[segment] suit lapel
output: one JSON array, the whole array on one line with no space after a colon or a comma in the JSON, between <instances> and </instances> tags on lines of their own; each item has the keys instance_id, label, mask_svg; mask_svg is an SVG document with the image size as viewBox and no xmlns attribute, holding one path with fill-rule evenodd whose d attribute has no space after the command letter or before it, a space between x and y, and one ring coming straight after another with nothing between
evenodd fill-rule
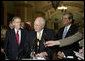
<instances>
[{"instance_id":1,"label":"suit lapel","mask_svg":"<svg viewBox=\"0 0 85 61\"><path fill-rule=\"evenodd\" d=\"M47 30L45 29L44 28L41 40L44 41L48 40L47 39Z\"/></svg>"},{"instance_id":2,"label":"suit lapel","mask_svg":"<svg viewBox=\"0 0 85 61\"><path fill-rule=\"evenodd\" d=\"M32 34L31 38L32 37L33 38L32 41L33 46L36 42L37 38L37 34L33 29Z\"/></svg>"},{"instance_id":3,"label":"suit lapel","mask_svg":"<svg viewBox=\"0 0 85 61\"><path fill-rule=\"evenodd\" d=\"M15 31L16 30L12 29L13 38L17 45L18 46L17 40L16 36Z\"/></svg>"},{"instance_id":4,"label":"suit lapel","mask_svg":"<svg viewBox=\"0 0 85 61\"><path fill-rule=\"evenodd\" d=\"M61 40L63 35L64 29L66 27L63 27L60 33L61 35L60 34L61 38ZM66 33L66 35L67 35L67 34Z\"/></svg>"},{"instance_id":5,"label":"suit lapel","mask_svg":"<svg viewBox=\"0 0 85 61\"><path fill-rule=\"evenodd\" d=\"M24 41L25 41L24 37L24 33L22 29L21 30L21 41L19 46L21 46Z\"/></svg>"},{"instance_id":6,"label":"suit lapel","mask_svg":"<svg viewBox=\"0 0 85 61\"><path fill-rule=\"evenodd\" d=\"M41 41L44 37L45 39L45 30L44 28L43 33L41 39Z\"/></svg>"},{"instance_id":7,"label":"suit lapel","mask_svg":"<svg viewBox=\"0 0 85 61\"><path fill-rule=\"evenodd\" d=\"M72 24L68 31L66 35L67 38L71 32L72 28Z\"/></svg>"}]
</instances>

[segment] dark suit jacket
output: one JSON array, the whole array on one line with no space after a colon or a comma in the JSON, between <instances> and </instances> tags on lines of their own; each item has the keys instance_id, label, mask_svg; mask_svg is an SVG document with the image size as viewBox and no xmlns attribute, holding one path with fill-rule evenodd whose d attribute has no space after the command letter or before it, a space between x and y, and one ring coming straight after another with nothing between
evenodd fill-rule
<instances>
[{"instance_id":1,"label":"dark suit jacket","mask_svg":"<svg viewBox=\"0 0 85 61\"><path fill-rule=\"evenodd\" d=\"M21 29L21 42L19 46L18 47L17 40L15 34L15 33L14 29L7 31L5 40L5 44L3 45L6 47L4 47L6 55L7 55L8 59L15 60L16 60L18 56L18 58L26 57L27 55L28 52L28 57L29 57L30 51L30 47L28 43L27 36L28 38L28 31Z\"/></svg>"},{"instance_id":2,"label":"dark suit jacket","mask_svg":"<svg viewBox=\"0 0 85 61\"><path fill-rule=\"evenodd\" d=\"M38 53L43 52L47 52L49 57L51 57L51 55L53 51L52 52L51 48L48 48L44 46L43 42L44 40L47 41L51 40L55 40L55 35L53 31L49 29L44 29L43 32L42 37L40 41L40 45ZM34 30L30 32L31 34L30 40L32 42L30 43L32 47L35 46L37 41L37 34ZM34 47L35 49L35 53L36 51L36 47ZM32 48L32 49L33 49L34 48Z\"/></svg>"},{"instance_id":3,"label":"dark suit jacket","mask_svg":"<svg viewBox=\"0 0 85 61\"><path fill-rule=\"evenodd\" d=\"M61 51L64 51L65 55L72 55L74 53L71 51L75 51L73 50L78 51L79 46L78 42L76 42L72 44L71 45L60 48ZM71 25L71 26L68 31L65 38L73 35L78 31L78 26L76 25ZM63 32L65 27L64 27L60 29L56 37L58 39L56 40L62 39Z\"/></svg>"}]
</instances>

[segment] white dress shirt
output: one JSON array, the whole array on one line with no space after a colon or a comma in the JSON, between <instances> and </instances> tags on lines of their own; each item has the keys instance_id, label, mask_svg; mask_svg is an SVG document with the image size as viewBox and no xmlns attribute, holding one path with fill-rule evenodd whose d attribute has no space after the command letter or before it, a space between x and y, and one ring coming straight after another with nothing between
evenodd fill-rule
<instances>
[{"instance_id":1,"label":"white dress shirt","mask_svg":"<svg viewBox=\"0 0 85 61\"><path fill-rule=\"evenodd\" d=\"M64 28L64 31L66 27L67 29L67 33L68 31L71 26L71 24L70 24Z\"/></svg>"},{"instance_id":2,"label":"white dress shirt","mask_svg":"<svg viewBox=\"0 0 85 61\"><path fill-rule=\"evenodd\" d=\"M41 33L40 37L42 38L43 30L45 29L43 29L40 31ZM37 40L39 36L39 32L37 32Z\"/></svg>"}]
</instances>

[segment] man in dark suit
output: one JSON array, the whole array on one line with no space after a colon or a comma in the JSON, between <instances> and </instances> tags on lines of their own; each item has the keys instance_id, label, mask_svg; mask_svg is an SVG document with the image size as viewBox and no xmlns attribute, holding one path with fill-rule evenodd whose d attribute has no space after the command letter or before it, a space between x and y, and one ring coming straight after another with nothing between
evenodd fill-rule
<instances>
[{"instance_id":1,"label":"man in dark suit","mask_svg":"<svg viewBox=\"0 0 85 61\"><path fill-rule=\"evenodd\" d=\"M34 23L34 29L31 33L30 42L31 40L31 46L35 45L34 46L34 47L36 55L41 56L39 57L43 57L48 56L50 58L53 51L51 51L51 48L45 47L45 44L44 46L45 41L52 40L56 39L55 38L54 31L53 31L49 29L44 28L45 26L45 19L42 17L37 17Z\"/></svg>"},{"instance_id":2,"label":"man in dark suit","mask_svg":"<svg viewBox=\"0 0 85 61\"><path fill-rule=\"evenodd\" d=\"M9 60L15 60L27 57L28 56L29 58L30 54L30 47L28 43L29 43L27 39L29 38L27 38L28 36L28 31L23 29L20 29L21 25L20 27L21 19L20 17L14 17L12 21L13 21L14 29L12 29L8 31L7 31L5 39L5 44L4 45L5 47L4 48L6 55Z\"/></svg>"},{"instance_id":3,"label":"man in dark suit","mask_svg":"<svg viewBox=\"0 0 85 61\"><path fill-rule=\"evenodd\" d=\"M63 15L63 19L62 24L63 22L64 27L60 28L60 29L56 37L57 39L57 40L66 38L67 37L74 35L78 30L78 25L74 25L73 22L74 22L72 13L67 13ZM66 57L65 58L69 56L73 56L74 55L73 51L78 51L79 46L78 42L76 42L72 44L64 47L61 47L59 53L58 51L58 56L59 54L62 58Z\"/></svg>"}]
</instances>

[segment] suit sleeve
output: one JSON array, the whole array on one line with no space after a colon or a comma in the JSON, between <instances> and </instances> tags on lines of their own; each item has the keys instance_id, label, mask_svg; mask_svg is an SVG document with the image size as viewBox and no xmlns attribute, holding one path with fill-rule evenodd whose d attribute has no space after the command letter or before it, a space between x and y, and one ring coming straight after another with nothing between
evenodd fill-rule
<instances>
[{"instance_id":1,"label":"suit sleeve","mask_svg":"<svg viewBox=\"0 0 85 61\"><path fill-rule=\"evenodd\" d=\"M31 51L30 44L29 36L30 38L29 33L30 32L26 31L25 32L26 39L24 40L26 40L24 46L25 50L26 54L25 52L25 57L27 58L31 57L30 56Z\"/></svg>"},{"instance_id":2,"label":"suit sleeve","mask_svg":"<svg viewBox=\"0 0 85 61\"><path fill-rule=\"evenodd\" d=\"M4 51L6 55L7 57L8 55L8 49L9 37L9 31L7 31L6 34L4 42Z\"/></svg>"},{"instance_id":3,"label":"suit sleeve","mask_svg":"<svg viewBox=\"0 0 85 61\"><path fill-rule=\"evenodd\" d=\"M52 59L52 54L54 53L55 49L52 47L48 48L50 47L46 47L46 51L48 55L48 57L51 57ZM49 37L48 41L53 40L55 40L55 33L52 31L51 30L47 36L49 36L48 39Z\"/></svg>"},{"instance_id":4,"label":"suit sleeve","mask_svg":"<svg viewBox=\"0 0 85 61\"><path fill-rule=\"evenodd\" d=\"M63 41L62 39L57 41L61 41L59 42L61 43L59 47L67 46L72 44L80 40L81 38L82 40L82 34L78 32L73 35L64 39Z\"/></svg>"}]
</instances>

